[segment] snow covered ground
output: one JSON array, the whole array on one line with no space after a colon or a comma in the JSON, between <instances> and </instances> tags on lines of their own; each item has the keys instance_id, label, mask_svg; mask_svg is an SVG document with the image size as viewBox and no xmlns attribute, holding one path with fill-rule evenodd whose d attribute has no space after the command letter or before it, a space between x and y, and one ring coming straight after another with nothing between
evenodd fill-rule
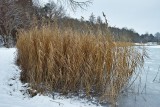
<instances>
[{"instance_id":1,"label":"snow covered ground","mask_svg":"<svg viewBox=\"0 0 160 107\"><path fill-rule=\"evenodd\" d=\"M14 48L6 49L8 48L0 48L0 107L100 107L100 105L93 104L90 102L86 102L88 101L84 99L84 100L76 98L57 98L53 99L47 96L42 96L38 95L32 98L27 97L27 95L23 95L23 91L25 91L25 85L21 83L19 79L20 75L20 71L16 65L14 64L15 60L16 53L16 49Z\"/></svg>"},{"instance_id":2,"label":"snow covered ground","mask_svg":"<svg viewBox=\"0 0 160 107\"><path fill-rule=\"evenodd\" d=\"M16 53L16 49L14 48L6 49L8 48L0 48L0 107L100 107L100 105L97 105L90 102L88 102L84 98L84 100L76 98L62 98L55 97L57 98L53 99L50 97L46 96L38 95L30 99L27 95L23 95L23 91L25 91L26 90L25 85L21 83L19 79L20 75L20 71L18 67L14 64L15 60ZM132 86L127 94L123 94L119 99L117 105L118 103L118 107L159 107L160 105L160 46L144 46L147 48L150 58L145 61L144 69L141 71L140 75L134 85Z\"/></svg>"}]
</instances>

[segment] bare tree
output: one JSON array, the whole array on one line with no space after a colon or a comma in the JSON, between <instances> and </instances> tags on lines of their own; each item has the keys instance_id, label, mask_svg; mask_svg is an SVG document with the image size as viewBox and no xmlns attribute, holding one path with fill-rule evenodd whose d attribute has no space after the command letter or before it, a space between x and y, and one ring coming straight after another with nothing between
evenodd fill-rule
<instances>
[{"instance_id":1,"label":"bare tree","mask_svg":"<svg viewBox=\"0 0 160 107\"><path fill-rule=\"evenodd\" d=\"M96 23L100 25L100 24L104 23L103 22L100 16L98 16L96 22Z\"/></svg>"},{"instance_id":2,"label":"bare tree","mask_svg":"<svg viewBox=\"0 0 160 107\"><path fill-rule=\"evenodd\" d=\"M65 11L63 7L64 6L59 6L56 4L54 4L56 3L52 1L48 3L42 8L42 14L43 12L44 16L50 19L59 18L57 19L62 18L65 16Z\"/></svg>"},{"instance_id":3,"label":"bare tree","mask_svg":"<svg viewBox=\"0 0 160 107\"><path fill-rule=\"evenodd\" d=\"M82 1L72 0L57 0L59 3L64 4L62 3L68 4L66 5L74 11L78 8L84 9L85 11L86 7L87 7L91 4L93 0Z\"/></svg>"},{"instance_id":4,"label":"bare tree","mask_svg":"<svg viewBox=\"0 0 160 107\"><path fill-rule=\"evenodd\" d=\"M93 13L89 16L89 20L91 24L94 24L96 22L96 18L94 14Z\"/></svg>"},{"instance_id":5,"label":"bare tree","mask_svg":"<svg viewBox=\"0 0 160 107\"><path fill-rule=\"evenodd\" d=\"M15 2L13 1L15 0L0 0L0 34L2 35L3 41L5 46L9 47L11 45L10 40L12 39L16 39L16 35L17 29L22 28L27 25L29 25L28 22L28 20L26 18L26 13L23 12L22 9L17 7Z\"/></svg>"}]
</instances>

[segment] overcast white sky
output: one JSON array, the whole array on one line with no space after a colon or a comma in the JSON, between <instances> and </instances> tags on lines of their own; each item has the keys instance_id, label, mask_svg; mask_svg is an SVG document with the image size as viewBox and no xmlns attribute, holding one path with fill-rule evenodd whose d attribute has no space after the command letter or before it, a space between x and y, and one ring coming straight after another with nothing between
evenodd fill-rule
<instances>
[{"instance_id":1,"label":"overcast white sky","mask_svg":"<svg viewBox=\"0 0 160 107\"><path fill-rule=\"evenodd\" d=\"M74 13L68 10L68 14L69 13L71 17L78 18L80 19L82 15L85 19L89 20L88 19L92 12L97 16L102 16L102 11L105 13L109 22L108 22L110 26L114 26L122 28L123 27L132 28L137 32L141 34L146 32L155 34L156 32L160 32L160 0L93 0L93 4L90 5L87 9L87 11L83 11L79 9L78 9L76 13ZM86 1L84 0L76 0L79 1Z\"/></svg>"}]
</instances>

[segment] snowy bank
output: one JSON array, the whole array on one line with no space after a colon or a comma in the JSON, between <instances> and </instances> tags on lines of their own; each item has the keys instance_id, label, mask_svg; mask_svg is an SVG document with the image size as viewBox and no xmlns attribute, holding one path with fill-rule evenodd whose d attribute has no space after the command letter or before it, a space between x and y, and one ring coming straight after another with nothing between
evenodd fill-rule
<instances>
[{"instance_id":1,"label":"snowy bank","mask_svg":"<svg viewBox=\"0 0 160 107\"><path fill-rule=\"evenodd\" d=\"M8 48L0 48L0 107L100 107L100 105L97 105L87 101L88 100L83 99L73 98L65 98L59 97L58 99L58 95L55 99L53 99L50 97L46 96L38 95L32 98L29 98L25 93L23 96L24 91L26 90L25 85L21 83L19 79L20 75L20 71L18 67L15 65L16 49L14 48L6 49Z\"/></svg>"}]
</instances>

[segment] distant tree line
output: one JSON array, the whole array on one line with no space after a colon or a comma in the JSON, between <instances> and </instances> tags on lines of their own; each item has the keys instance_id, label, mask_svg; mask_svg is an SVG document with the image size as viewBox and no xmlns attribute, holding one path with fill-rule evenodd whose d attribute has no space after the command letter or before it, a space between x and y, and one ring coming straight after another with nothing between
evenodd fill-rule
<instances>
[{"instance_id":1,"label":"distant tree line","mask_svg":"<svg viewBox=\"0 0 160 107\"><path fill-rule=\"evenodd\" d=\"M88 20L84 20L84 17L81 17L81 19L75 19L67 17L62 18L64 19L59 19L62 21L60 21L64 28L64 26L70 27L71 26L74 30L82 32L91 32L97 34L100 32L104 35L109 32L113 37L115 40L116 41L121 41L130 42L139 43L156 42L160 42L160 33L158 32L155 34L148 34L150 33L141 34L137 33L134 29L123 28L113 27L108 26L108 22L106 18L104 12L103 15L105 17L99 17L101 16L96 17L92 12ZM104 18L104 22L103 20Z\"/></svg>"},{"instance_id":2,"label":"distant tree line","mask_svg":"<svg viewBox=\"0 0 160 107\"><path fill-rule=\"evenodd\" d=\"M140 35L140 34L134 31L134 29L122 28L122 29L114 27L110 27L110 30L115 38L118 40L123 41L127 41L139 43L155 42L160 42L160 36L158 32L155 34L154 35L152 34L147 33L143 34Z\"/></svg>"},{"instance_id":3,"label":"distant tree line","mask_svg":"<svg viewBox=\"0 0 160 107\"><path fill-rule=\"evenodd\" d=\"M22 29L27 30L34 26L38 26L40 27L44 24L50 24L54 25L55 24L63 30L64 29L69 27L73 30L83 33L101 33L105 35L109 31L116 41L120 41L141 42L156 42L160 41L160 33L156 33L155 35L146 33L141 35L136 32L132 29L122 28L122 29L114 27L110 27L108 26L108 22L105 14L103 12L103 19L99 16L97 17L92 13L87 21L83 18L85 17L81 17L81 19L74 19L68 16L67 15L65 10L63 6L62 5L58 5L53 1L51 1L43 6L39 5L39 4L32 0L0 0L0 32L1 38L0 36L0 41L3 41L3 45L7 47L10 47L15 45L18 37L17 36L18 30ZM85 2L77 2L74 0L61 0L61 2L66 2L70 5L73 10L77 7L84 8L82 7L88 6L89 3L91 3L90 0Z\"/></svg>"}]
</instances>

